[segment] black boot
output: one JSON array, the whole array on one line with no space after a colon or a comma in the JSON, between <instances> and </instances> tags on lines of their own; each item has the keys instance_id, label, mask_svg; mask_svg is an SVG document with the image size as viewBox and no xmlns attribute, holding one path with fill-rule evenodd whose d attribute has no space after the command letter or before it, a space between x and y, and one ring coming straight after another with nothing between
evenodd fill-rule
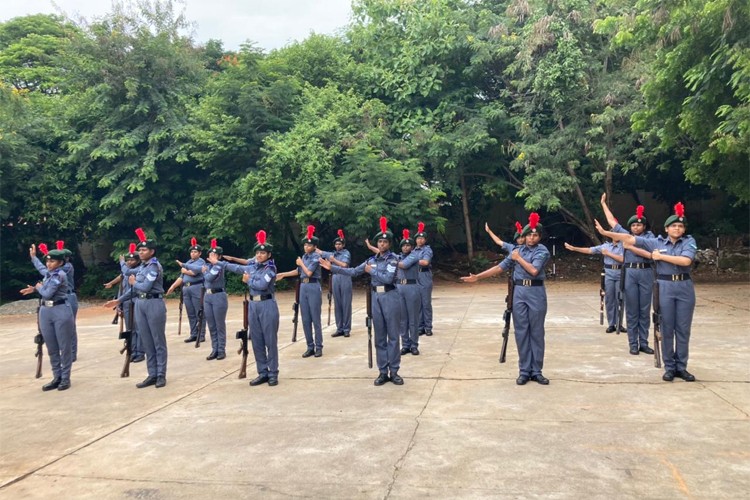
<instances>
[{"instance_id":1,"label":"black boot","mask_svg":"<svg viewBox=\"0 0 750 500\"><path fill-rule=\"evenodd\" d=\"M56 377L50 382L44 385L42 388L43 391L48 391L53 390L58 388L61 382L61 378L60 377Z\"/></svg>"}]
</instances>

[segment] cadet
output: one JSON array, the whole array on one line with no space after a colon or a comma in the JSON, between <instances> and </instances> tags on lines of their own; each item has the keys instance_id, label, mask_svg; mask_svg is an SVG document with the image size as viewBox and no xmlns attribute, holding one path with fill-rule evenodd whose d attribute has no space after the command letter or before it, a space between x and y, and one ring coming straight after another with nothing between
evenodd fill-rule
<instances>
[{"instance_id":1,"label":"cadet","mask_svg":"<svg viewBox=\"0 0 750 500\"><path fill-rule=\"evenodd\" d=\"M695 377L687 371L691 326L695 305L695 292L693 283L689 273L697 250L697 245L692 236L685 235L687 222L682 203L677 203L674 208L675 213L666 219L664 225L667 237L649 238L604 230L599 223L595 221L597 229L603 235L625 243L625 245L635 245L651 252L652 258L655 262L661 319L661 331L663 338L662 355L665 371L662 377L664 381L671 381L677 376L688 382L695 382Z\"/></svg>"},{"instance_id":2,"label":"cadet","mask_svg":"<svg viewBox=\"0 0 750 500\"><path fill-rule=\"evenodd\" d=\"M433 334L432 330L433 324L432 294L433 284L432 266L433 252L429 245L425 244L427 236L424 230L425 226L423 222L419 222L417 232L415 235L416 248L412 251L419 257L419 266L418 283L420 288L421 302L421 313L420 318L419 333L429 336Z\"/></svg>"},{"instance_id":3,"label":"cadet","mask_svg":"<svg viewBox=\"0 0 750 500\"><path fill-rule=\"evenodd\" d=\"M75 292L75 281L74 268L70 260L72 253L70 250L64 248L64 241L58 240L56 243L57 250L63 252L64 260L61 270L66 274L68 285L68 295L67 299L73 313L73 324L71 345L72 355L72 362L77 361L77 332L76 321L78 309L78 305L77 296ZM33 255L31 255L32 263L42 276L46 275L48 271L46 265L39 260L36 256L35 250Z\"/></svg>"},{"instance_id":4,"label":"cadet","mask_svg":"<svg viewBox=\"0 0 750 500\"><path fill-rule=\"evenodd\" d=\"M69 297L67 276L62 269L65 259L65 253L61 250L52 250L46 254L46 270L43 281L33 286L29 285L19 292L24 295L28 295L36 291L41 295L40 306L38 314L39 326L46 345L53 374L53 380L42 387L43 392L55 389L62 391L71 387L70 379L72 366L72 340L74 320L72 310L68 301ZM33 244L30 248L30 252L36 259L36 248ZM47 246L40 243L40 248L44 254Z\"/></svg>"},{"instance_id":5,"label":"cadet","mask_svg":"<svg viewBox=\"0 0 750 500\"><path fill-rule=\"evenodd\" d=\"M323 346L321 319L322 299L322 291L320 283L322 274L319 262L320 258L316 250L319 241L318 237L314 236L315 227L310 224L307 228L307 235L302 240L304 251L303 256L296 259L298 269L278 274L276 279L299 276L300 282L300 304L303 328L307 344L307 349L302 355L303 359L312 356L321 357Z\"/></svg>"},{"instance_id":6,"label":"cadet","mask_svg":"<svg viewBox=\"0 0 750 500\"><path fill-rule=\"evenodd\" d=\"M408 229L403 229L400 245L401 251L399 258L396 280L396 286L401 299L401 347L400 355L410 354L419 356L419 321L421 314L421 296L417 280L419 272L418 257L412 250L414 246L414 240L410 238L410 233Z\"/></svg>"},{"instance_id":7,"label":"cadet","mask_svg":"<svg viewBox=\"0 0 750 500\"><path fill-rule=\"evenodd\" d=\"M120 256L120 260L121 274L113 280L105 284L105 288L109 288L116 284L121 283L120 289L117 299L105 303L103 307L119 307L125 324L126 330L132 332L131 345L131 362L135 363L145 361L145 356L142 344L135 321L134 310L134 294L128 278L137 274L141 265L139 257L136 251L136 245L131 243L127 254ZM132 323L131 322L131 309L133 308Z\"/></svg>"},{"instance_id":8,"label":"cadet","mask_svg":"<svg viewBox=\"0 0 750 500\"><path fill-rule=\"evenodd\" d=\"M136 232L139 241L137 249L141 264L136 275L131 275L128 279L135 297L135 319L146 356L148 376L144 381L135 385L138 389L154 385L158 388L164 387L166 383L167 357L167 346L165 334L166 320L166 307L164 299L163 276L163 269L155 255L157 246L154 240L148 239L142 229L138 228Z\"/></svg>"},{"instance_id":9,"label":"cadet","mask_svg":"<svg viewBox=\"0 0 750 500\"><path fill-rule=\"evenodd\" d=\"M403 385L404 381L398 374L400 363L399 337L401 320L401 299L394 285L398 263L398 257L390 251L393 236L387 227L387 221L385 217L380 217L380 230L374 237L379 251L378 255L370 258L355 268L343 268L332 264L324 259L320 259L321 266L329 270L336 275L340 274L354 277L367 273L371 275L372 318L375 332L375 343L377 363L380 374L374 381L374 385L380 386L391 380L395 385Z\"/></svg>"},{"instance_id":10,"label":"cadet","mask_svg":"<svg viewBox=\"0 0 750 500\"><path fill-rule=\"evenodd\" d=\"M336 327L336 332L330 336L337 337L341 336L350 337L352 314L352 278L342 274L333 279L333 275L331 275ZM351 262L351 254L345 247L346 243L343 230L339 228L337 238L334 239L335 252L326 252L317 250L323 258L340 267L346 268L350 266Z\"/></svg>"},{"instance_id":11,"label":"cadet","mask_svg":"<svg viewBox=\"0 0 750 500\"><path fill-rule=\"evenodd\" d=\"M542 374L545 350L545 330L544 326L547 309L547 298L544 284L545 276L545 266L550 257L548 249L540 243L543 227L539 222L539 215L533 212L529 217L529 223L523 229L521 234L525 239L525 245L513 249L510 258L515 264L513 268L514 290L512 315L519 358L519 376L515 382L519 385L524 385L531 379L543 385L549 384L549 380ZM507 259L499 265L506 272L511 268Z\"/></svg>"},{"instance_id":12,"label":"cadet","mask_svg":"<svg viewBox=\"0 0 750 500\"><path fill-rule=\"evenodd\" d=\"M194 342L199 338L202 343L205 339L205 318L203 313L204 285L203 269L205 262L201 257L202 247L198 245L195 237L191 238L190 259L184 263L178 260L174 261L181 267L181 275L168 289L167 294L171 294L177 287L182 286L183 303L187 311L190 328L190 336L183 341L187 343Z\"/></svg>"},{"instance_id":13,"label":"cadet","mask_svg":"<svg viewBox=\"0 0 750 500\"><path fill-rule=\"evenodd\" d=\"M244 273L247 277L247 284L249 288L248 319L248 327L258 373L258 377L249 382L249 386L256 386L267 382L270 387L278 384L279 365L278 360L278 342L279 312L277 303L275 299L275 283L277 275L277 271L272 255L273 246L266 241L266 232L262 229L256 234L257 241L254 247L255 258L246 265L227 263L225 270L239 274Z\"/></svg>"},{"instance_id":14,"label":"cadet","mask_svg":"<svg viewBox=\"0 0 750 500\"><path fill-rule=\"evenodd\" d=\"M638 355L640 351L649 354L654 354L653 350L648 344L654 276L650 254L642 249L631 247L624 252L625 300L629 347L631 355ZM644 207L640 204L636 209L636 213L626 222L633 236L651 239L655 238L652 232L647 230L647 220L644 214ZM606 203L606 193L601 196L601 206L613 232L628 234L627 230L621 226L612 214Z\"/></svg>"},{"instance_id":15,"label":"cadet","mask_svg":"<svg viewBox=\"0 0 750 500\"><path fill-rule=\"evenodd\" d=\"M212 351L206 359L211 360L215 359L222 360L226 358L226 319L228 308L228 300L225 288L225 274L224 269L228 263L221 260L223 249L217 245L216 239L211 239L211 247L207 255L208 263L202 270L204 278L205 294L203 306L212 344Z\"/></svg>"},{"instance_id":16,"label":"cadet","mask_svg":"<svg viewBox=\"0 0 750 500\"><path fill-rule=\"evenodd\" d=\"M603 260L605 279L604 285L605 295L605 303L608 322L608 326L605 332L610 333L615 332L616 328L618 312L617 295L620 285L621 271L624 259L623 254L623 247L621 243L606 242L601 245L590 247L576 247L566 243L564 245L567 250L589 255L595 255L599 254L603 255ZM621 326L619 330L623 332L628 331Z\"/></svg>"}]
</instances>

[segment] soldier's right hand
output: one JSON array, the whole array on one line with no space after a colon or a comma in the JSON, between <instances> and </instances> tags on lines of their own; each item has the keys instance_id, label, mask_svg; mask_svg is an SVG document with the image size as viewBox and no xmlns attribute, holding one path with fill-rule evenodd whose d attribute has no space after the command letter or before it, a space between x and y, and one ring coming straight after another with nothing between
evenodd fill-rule
<instances>
[{"instance_id":1,"label":"soldier's right hand","mask_svg":"<svg viewBox=\"0 0 750 500\"><path fill-rule=\"evenodd\" d=\"M37 251L36 250L36 245L32 243L29 249L29 253L32 258L36 256Z\"/></svg>"}]
</instances>

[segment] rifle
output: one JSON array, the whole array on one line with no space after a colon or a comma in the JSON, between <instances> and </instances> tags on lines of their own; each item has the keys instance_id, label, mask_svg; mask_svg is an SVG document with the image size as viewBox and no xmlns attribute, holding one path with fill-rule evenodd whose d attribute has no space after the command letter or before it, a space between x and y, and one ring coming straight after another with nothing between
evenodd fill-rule
<instances>
[{"instance_id":1,"label":"rifle","mask_svg":"<svg viewBox=\"0 0 750 500\"><path fill-rule=\"evenodd\" d=\"M298 318L299 314L300 296L300 292L301 278L296 282L295 293L295 301L292 306L294 311L293 322L293 329L292 342L296 342L297 340Z\"/></svg>"},{"instance_id":2,"label":"rifle","mask_svg":"<svg viewBox=\"0 0 750 500\"><path fill-rule=\"evenodd\" d=\"M330 273L329 276L328 291L327 295L328 303L328 309L327 326L329 326L331 322L331 314L332 298L333 292L332 294L332 289L333 273Z\"/></svg>"},{"instance_id":3,"label":"rifle","mask_svg":"<svg viewBox=\"0 0 750 500\"><path fill-rule=\"evenodd\" d=\"M373 320L372 311L372 286L371 279L368 283L368 289L366 293L366 325L368 337L368 367L373 369L373 358L372 335Z\"/></svg>"},{"instance_id":4,"label":"rifle","mask_svg":"<svg viewBox=\"0 0 750 500\"><path fill-rule=\"evenodd\" d=\"M41 298L37 307L37 321L38 333L34 338L34 342L37 346L35 356L37 358L37 362L35 378L42 378L42 369L43 353L42 346L44 343L44 339L41 331L39 317L41 305Z\"/></svg>"},{"instance_id":5,"label":"rifle","mask_svg":"<svg viewBox=\"0 0 750 500\"><path fill-rule=\"evenodd\" d=\"M184 302L183 293L183 289L184 288L180 287L180 292L179 309L178 330L178 336L182 335L181 334L181 327L183 311L183 300Z\"/></svg>"},{"instance_id":6,"label":"rifle","mask_svg":"<svg viewBox=\"0 0 750 500\"><path fill-rule=\"evenodd\" d=\"M132 338L134 334L133 325L134 304L131 298L129 313L129 319L130 329L126 331L123 331L124 315L121 315L120 331L118 339L125 341L123 347L120 351L120 355L125 354L125 362L120 376L123 378L129 377L129 369L132 352Z\"/></svg>"},{"instance_id":7,"label":"rifle","mask_svg":"<svg viewBox=\"0 0 750 500\"><path fill-rule=\"evenodd\" d=\"M236 339L240 339L241 343L238 353L242 355L241 365L238 377L240 379L246 378L246 373L248 353L248 335L249 337L248 320L248 293L246 290L243 305L243 329L236 332Z\"/></svg>"},{"instance_id":8,"label":"rifle","mask_svg":"<svg viewBox=\"0 0 750 500\"><path fill-rule=\"evenodd\" d=\"M114 316L111 324L115 325L116 324L117 324L120 317L121 317L122 313L119 306L118 306L115 311L115 315ZM123 280L120 281L119 291L120 292L114 296L113 299L118 299L120 295L122 295L124 277L123 276Z\"/></svg>"},{"instance_id":9,"label":"rifle","mask_svg":"<svg viewBox=\"0 0 750 500\"><path fill-rule=\"evenodd\" d=\"M618 289L617 294L617 318L615 327L617 336L620 334L620 330L622 326L624 313L624 303L625 281L625 271L626 269L624 261L620 271L620 280Z\"/></svg>"},{"instance_id":10,"label":"rifle","mask_svg":"<svg viewBox=\"0 0 750 500\"><path fill-rule=\"evenodd\" d=\"M201 337L205 335L204 330L204 304L205 288L203 285L201 288L201 293L200 306L197 317L198 323L198 333L195 345L196 348L199 348L201 343Z\"/></svg>"},{"instance_id":11,"label":"rifle","mask_svg":"<svg viewBox=\"0 0 750 500\"><path fill-rule=\"evenodd\" d=\"M606 292L605 287L605 271L603 268L601 273L600 294L600 325L604 325L604 318L605 296Z\"/></svg>"},{"instance_id":12,"label":"rifle","mask_svg":"<svg viewBox=\"0 0 750 500\"><path fill-rule=\"evenodd\" d=\"M508 292L505 299L506 305L506 309L504 312L503 318L505 323L502 332L502 345L499 360L500 363L505 363L506 359L506 355L512 314L514 290L515 287L512 272L508 276Z\"/></svg>"},{"instance_id":13,"label":"rifle","mask_svg":"<svg viewBox=\"0 0 750 500\"><path fill-rule=\"evenodd\" d=\"M656 270L654 265L654 275L652 307L653 311L652 314L652 320L654 331L654 366L657 368L661 368L661 349L660 344L662 339L661 328L661 320L659 296L659 286L658 281L656 278Z\"/></svg>"}]
</instances>

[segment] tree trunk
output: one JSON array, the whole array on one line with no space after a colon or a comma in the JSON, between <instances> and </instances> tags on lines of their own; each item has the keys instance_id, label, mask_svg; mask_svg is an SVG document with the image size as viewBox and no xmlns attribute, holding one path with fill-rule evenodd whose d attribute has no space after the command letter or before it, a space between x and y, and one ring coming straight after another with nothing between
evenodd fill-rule
<instances>
[{"instance_id":1,"label":"tree trunk","mask_svg":"<svg viewBox=\"0 0 750 500\"><path fill-rule=\"evenodd\" d=\"M597 233L593 224L593 217L579 184L575 172L568 163L566 168L570 176L576 180L575 185L576 194L585 214L585 219L586 228L580 228L589 236L598 234Z\"/></svg>"},{"instance_id":2,"label":"tree trunk","mask_svg":"<svg viewBox=\"0 0 750 500\"><path fill-rule=\"evenodd\" d=\"M467 250L469 262L473 261L474 254L471 227L469 214L468 197L468 192L466 184L465 176L461 174L460 179L462 195L462 207L466 238L467 246Z\"/></svg>"}]
</instances>

